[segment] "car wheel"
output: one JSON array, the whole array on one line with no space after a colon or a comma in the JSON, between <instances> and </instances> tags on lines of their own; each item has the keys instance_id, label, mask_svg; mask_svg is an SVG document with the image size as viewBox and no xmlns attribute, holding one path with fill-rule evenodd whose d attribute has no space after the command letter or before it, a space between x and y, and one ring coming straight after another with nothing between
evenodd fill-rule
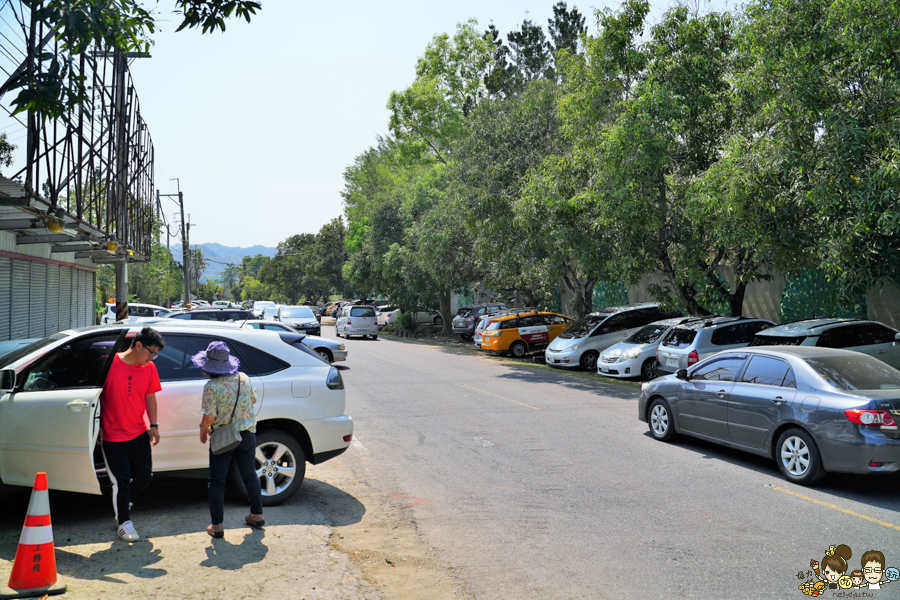
<instances>
[{"instance_id":1,"label":"car wheel","mask_svg":"<svg viewBox=\"0 0 900 600\"><path fill-rule=\"evenodd\" d=\"M650 358L643 363L641 370L641 374L642 378L648 381L654 379L658 377L657 364L657 360L654 358Z\"/></svg>"},{"instance_id":2,"label":"car wheel","mask_svg":"<svg viewBox=\"0 0 900 600\"><path fill-rule=\"evenodd\" d=\"M510 346L509 351L510 355L516 358L520 358L524 357L527 351L527 348L524 342L516 341Z\"/></svg>"},{"instance_id":3,"label":"car wheel","mask_svg":"<svg viewBox=\"0 0 900 600\"><path fill-rule=\"evenodd\" d=\"M274 429L257 432L256 460L255 464L261 487L263 506L272 506L281 504L296 493L304 480L306 464L304 452L298 441L287 433ZM232 484L243 499L247 498L246 489L234 462L231 469Z\"/></svg>"},{"instance_id":4,"label":"car wheel","mask_svg":"<svg viewBox=\"0 0 900 600\"><path fill-rule=\"evenodd\" d=\"M675 436L674 425L670 408L667 402L660 398L656 398L651 402L648 412L648 422L650 433L655 439L666 442L671 441Z\"/></svg>"},{"instance_id":5,"label":"car wheel","mask_svg":"<svg viewBox=\"0 0 900 600\"><path fill-rule=\"evenodd\" d=\"M318 348L314 351L327 362L329 363L333 362L333 357L330 351L326 349L322 348Z\"/></svg>"},{"instance_id":6,"label":"car wheel","mask_svg":"<svg viewBox=\"0 0 900 600\"><path fill-rule=\"evenodd\" d=\"M443 324L443 318L440 316L436 316L433 321L434 325L437 326L442 326Z\"/></svg>"},{"instance_id":7,"label":"car wheel","mask_svg":"<svg viewBox=\"0 0 900 600\"><path fill-rule=\"evenodd\" d=\"M378 338L378 336L376 335L372 335L371 338L373 340L377 340Z\"/></svg>"},{"instance_id":8,"label":"car wheel","mask_svg":"<svg viewBox=\"0 0 900 600\"><path fill-rule=\"evenodd\" d=\"M596 351L589 351L584 353L583 353L580 359L580 365L582 369L586 371L593 372L597 370L597 363L599 355Z\"/></svg>"},{"instance_id":9,"label":"car wheel","mask_svg":"<svg viewBox=\"0 0 900 600\"><path fill-rule=\"evenodd\" d=\"M816 444L812 437L804 430L797 428L785 430L778 439L776 446L775 458L782 473L789 481L801 485L809 485L820 479L825 473L820 454Z\"/></svg>"},{"instance_id":10,"label":"car wheel","mask_svg":"<svg viewBox=\"0 0 900 600\"><path fill-rule=\"evenodd\" d=\"M469 341L473 340L473 335L469 334L460 334L461 339L464 341Z\"/></svg>"}]
</instances>

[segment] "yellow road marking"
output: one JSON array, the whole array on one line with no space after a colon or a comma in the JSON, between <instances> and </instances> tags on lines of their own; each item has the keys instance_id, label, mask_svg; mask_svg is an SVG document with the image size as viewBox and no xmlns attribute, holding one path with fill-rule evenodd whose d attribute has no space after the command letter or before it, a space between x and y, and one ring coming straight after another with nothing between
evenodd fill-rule
<instances>
[{"instance_id":1,"label":"yellow road marking","mask_svg":"<svg viewBox=\"0 0 900 600\"><path fill-rule=\"evenodd\" d=\"M540 410L539 408L498 395L481 389L470 386L466 384L460 384L460 385L489 395L511 402L530 408L534 410Z\"/></svg>"},{"instance_id":2,"label":"yellow road marking","mask_svg":"<svg viewBox=\"0 0 900 600\"><path fill-rule=\"evenodd\" d=\"M804 495L776 486L773 489L811 502L829 508L872 522L876 523L889 528L900 530L900 526L892 523L882 521L878 519L840 507L836 505L814 499Z\"/></svg>"},{"instance_id":3,"label":"yellow road marking","mask_svg":"<svg viewBox=\"0 0 900 600\"><path fill-rule=\"evenodd\" d=\"M399 366L403 366L402 364L379 356L377 355L370 355L380 360L382 360Z\"/></svg>"}]
</instances>

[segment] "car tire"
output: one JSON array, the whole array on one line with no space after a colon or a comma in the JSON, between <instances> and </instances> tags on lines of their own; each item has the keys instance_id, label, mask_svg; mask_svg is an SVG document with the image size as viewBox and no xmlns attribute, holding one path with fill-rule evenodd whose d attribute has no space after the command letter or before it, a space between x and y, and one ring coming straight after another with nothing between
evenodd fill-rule
<instances>
[{"instance_id":1,"label":"car tire","mask_svg":"<svg viewBox=\"0 0 900 600\"><path fill-rule=\"evenodd\" d=\"M378 336L376 335L372 335L371 338L373 340L377 340L378 338Z\"/></svg>"},{"instance_id":2,"label":"car tire","mask_svg":"<svg viewBox=\"0 0 900 600\"><path fill-rule=\"evenodd\" d=\"M471 334L460 334L461 339L466 342L471 341L472 341L474 336Z\"/></svg>"},{"instance_id":3,"label":"car tire","mask_svg":"<svg viewBox=\"0 0 900 600\"><path fill-rule=\"evenodd\" d=\"M597 362L600 354L595 351L589 351L584 353L583 353L580 359L580 365L583 370L591 372L597 372Z\"/></svg>"},{"instance_id":4,"label":"car tire","mask_svg":"<svg viewBox=\"0 0 900 600\"><path fill-rule=\"evenodd\" d=\"M442 326L443 324L443 318L440 316L436 316L433 321L434 326Z\"/></svg>"},{"instance_id":5,"label":"car tire","mask_svg":"<svg viewBox=\"0 0 900 600\"><path fill-rule=\"evenodd\" d=\"M644 380L649 381L654 379L658 377L657 365L657 361L654 357L646 360L643 364L641 368L641 376Z\"/></svg>"},{"instance_id":6,"label":"car tire","mask_svg":"<svg viewBox=\"0 0 900 600\"><path fill-rule=\"evenodd\" d=\"M304 480L306 465L305 454L300 444L293 436L276 429L258 431L256 455L261 455L273 459L273 453L281 452L277 465L270 466L274 469L281 469L283 473L271 472L271 478L266 466L257 460L254 464L259 475L262 491L262 502L264 506L274 506L285 502L299 490ZM232 485L243 500L248 498L245 487L235 463L232 463L231 471ZM287 477L283 474L284 469L293 467L293 477Z\"/></svg>"},{"instance_id":7,"label":"car tire","mask_svg":"<svg viewBox=\"0 0 900 600\"><path fill-rule=\"evenodd\" d=\"M523 358L527 351L527 347L525 343L521 341L517 341L510 345L509 353L512 357L517 358Z\"/></svg>"},{"instance_id":8,"label":"car tire","mask_svg":"<svg viewBox=\"0 0 900 600\"><path fill-rule=\"evenodd\" d=\"M809 433L799 428L791 428L782 433L779 437L775 447L775 458L779 468L786 479L799 485L812 485L826 474L817 445Z\"/></svg>"},{"instance_id":9,"label":"car tire","mask_svg":"<svg viewBox=\"0 0 900 600\"><path fill-rule=\"evenodd\" d=\"M651 436L660 441L667 442L673 440L676 435L671 409L666 401L661 398L655 398L649 405L647 416L648 424Z\"/></svg>"},{"instance_id":10,"label":"car tire","mask_svg":"<svg viewBox=\"0 0 900 600\"><path fill-rule=\"evenodd\" d=\"M322 348L316 348L314 351L321 357L329 363L329 364L333 362L333 357L331 353L328 349Z\"/></svg>"}]
</instances>

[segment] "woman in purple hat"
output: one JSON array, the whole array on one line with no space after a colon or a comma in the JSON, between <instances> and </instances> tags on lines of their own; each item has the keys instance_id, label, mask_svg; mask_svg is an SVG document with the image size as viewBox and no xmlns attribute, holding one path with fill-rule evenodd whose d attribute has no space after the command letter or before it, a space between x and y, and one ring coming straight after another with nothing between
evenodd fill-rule
<instances>
[{"instance_id":1,"label":"woman in purple hat","mask_svg":"<svg viewBox=\"0 0 900 600\"><path fill-rule=\"evenodd\" d=\"M207 350L198 352L191 360L211 379L204 385L201 413L203 417L200 424L200 442L206 444L211 431L226 424L233 419L241 433L242 441L235 449L218 455L209 454L209 498L211 523L207 528L208 534L215 538L224 538L224 495L226 478L232 459L235 460L249 497L251 514L245 517L245 523L258 528L264 526L264 522L260 483L255 470L256 424L252 406L257 400L250 379L244 374L239 372L239 359L231 355L230 349L223 341L209 343Z\"/></svg>"}]
</instances>

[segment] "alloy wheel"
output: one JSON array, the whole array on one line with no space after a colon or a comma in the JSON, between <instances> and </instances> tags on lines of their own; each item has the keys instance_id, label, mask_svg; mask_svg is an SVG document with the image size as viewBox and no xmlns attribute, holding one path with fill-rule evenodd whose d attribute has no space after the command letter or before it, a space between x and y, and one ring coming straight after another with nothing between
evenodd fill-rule
<instances>
[{"instance_id":1,"label":"alloy wheel","mask_svg":"<svg viewBox=\"0 0 900 600\"><path fill-rule=\"evenodd\" d=\"M801 476L805 474L809 468L810 462L810 451L804 440L797 436L790 436L783 441L781 448L781 460L785 470L793 476Z\"/></svg>"},{"instance_id":2,"label":"alloy wheel","mask_svg":"<svg viewBox=\"0 0 900 600\"><path fill-rule=\"evenodd\" d=\"M260 480L262 496L273 496L287 489L292 483L297 472L297 460L290 448L284 444L275 441L260 443L256 449L255 456L257 464L256 472Z\"/></svg>"}]
</instances>

